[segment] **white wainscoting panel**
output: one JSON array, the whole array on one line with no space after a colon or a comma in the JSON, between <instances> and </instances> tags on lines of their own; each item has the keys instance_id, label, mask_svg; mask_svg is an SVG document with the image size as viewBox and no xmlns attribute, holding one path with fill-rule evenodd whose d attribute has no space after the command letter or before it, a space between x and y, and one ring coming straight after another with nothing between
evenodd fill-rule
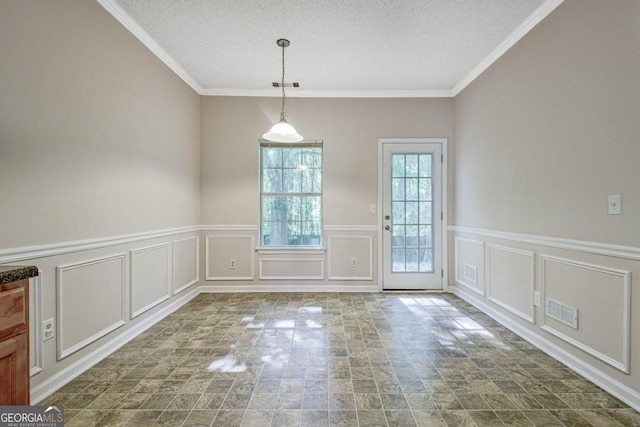
<instances>
[{"instance_id":1,"label":"white wainscoting panel","mask_svg":"<svg viewBox=\"0 0 640 427\"><path fill-rule=\"evenodd\" d=\"M545 255L541 255L541 280L543 299L550 298L574 307L578 309L578 330L563 324L548 316L542 316L542 329L624 372L629 374L630 350L631 295L631 272Z\"/></svg>"},{"instance_id":2,"label":"white wainscoting panel","mask_svg":"<svg viewBox=\"0 0 640 427\"><path fill-rule=\"evenodd\" d=\"M43 370L42 337L42 292L43 270L38 270L39 276L30 279L29 284L29 322L30 328L29 337L30 341L29 345L30 351L30 376L33 376Z\"/></svg>"},{"instance_id":3,"label":"white wainscoting panel","mask_svg":"<svg viewBox=\"0 0 640 427\"><path fill-rule=\"evenodd\" d=\"M328 242L328 280L373 280L373 239L371 236L347 235L330 235L327 240ZM356 266L351 266L351 259L356 258Z\"/></svg>"},{"instance_id":4,"label":"white wainscoting panel","mask_svg":"<svg viewBox=\"0 0 640 427\"><path fill-rule=\"evenodd\" d=\"M507 315L486 302L486 300L462 287L454 287L453 290L456 295L478 308L484 313L503 325L541 350L615 396L636 410L640 412L640 393L636 387L631 387L615 378L608 372L586 361L574 352L569 351L553 342L548 334L541 334L537 328L534 329L514 320L513 316Z\"/></svg>"},{"instance_id":5,"label":"white wainscoting panel","mask_svg":"<svg viewBox=\"0 0 640 427\"><path fill-rule=\"evenodd\" d=\"M207 235L205 238L205 280L220 280L224 281L235 280L254 280L254 258L255 248L253 235ZM231 260L235 260L235 268L231 268L230 264Z\"/></svg>"},{"instance_id":6,"label":"white wainscoting panel","mask_svg":"<svg viewBox=\"0 0 640 427\"><path fill-rule=\"evenodd\" d=\"M186 238L173 241L173 270L174 274L173 281L173 295L174 295L195 284L199 281L199 236L193 236Z\"/></svg>"},{"instance_id":7,"label":"white wainscoting panel","mask_svg":"<svg viewBox=\"0 0 640 427\"><path fill-rule=\"evenodd\" d=\"M481 295L485 296L485 276L484 272L485 266L484 242L466 238L456 237L454 246L455 256L455 279L456 283L469 289ZM468 272L475 271L475 277Z\"/></svg>"},{"instance_id":8,"label":"white wainscoting panel","mask_svg":"<svg viewBox=\"0 0 640 427\"><path fill-rule=\"evenodd\" d=\"M125 318L126 260L126 254L115 255L58 267L56 268L57 282L56 286L57 300L57 310L56 329L57 341L57 359L61 360L113 331L126 323Z\"/></svg>"},{"instance_id":9,"label":"white wainscoting panel","mask_svg":"<svg viewBox=\"0 0 640 427\"><path fill-rule=\"evenodd\" d=\"M486 248L486 267L487 295L488 299L531 323L535 322L534 290L535 282L535 256L533 252L487 243Z\"/></svg>"},{"instance_id":10,"label":"white wainscoting panel","mask_svg":"<svg viewBox=\"0 0 640 427\"><path fill-rule=\"evenodd\" d=\"M259 278L262 280L324 280L324 258L260 258L259 263Z\"/></svg>"},{"instance_id":11,"label":"white wainscoting panel","mask_svg":"<svg viewBox=\"0 0 640 427\"><path fill-rule=\"evenodd\" d=\"M171 289L170 275L171 263L170 250L171 246L169 242L131 250L131 318L134 318L165 301L170 297Z\"/></svg>"}]
</instances>

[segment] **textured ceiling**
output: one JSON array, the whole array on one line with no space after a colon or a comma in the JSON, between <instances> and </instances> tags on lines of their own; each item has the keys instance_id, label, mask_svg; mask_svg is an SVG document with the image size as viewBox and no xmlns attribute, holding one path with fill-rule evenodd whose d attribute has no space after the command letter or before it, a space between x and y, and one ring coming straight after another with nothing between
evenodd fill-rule
<instances>
[{"instance_id":1,"label":"textured ceiling","mask_svg":"<svg viewBox=\"0 0 640 427\"><path fill-rule=\"evenodd\" d=\"M200 94L279 96L279 90L271 88L271 82L281 79L281 50L276 44L277 38L288 38L292 45L286 49L286 80L300 82L300 89L289 89L286 94L293 96L453 96L557 6L562 0L236 0L97 0Z\"/></svg>"}]
</instances>

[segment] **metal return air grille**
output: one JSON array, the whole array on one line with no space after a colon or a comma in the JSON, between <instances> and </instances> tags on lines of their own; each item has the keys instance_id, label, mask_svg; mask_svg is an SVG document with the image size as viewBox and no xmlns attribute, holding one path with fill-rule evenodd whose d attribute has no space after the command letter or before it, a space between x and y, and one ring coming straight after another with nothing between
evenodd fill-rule
<instances>
[{"instance_id":1,"label":"metal return air grille","mask_svg":"<svg viewBox=\"0 0 640 427\"><path fill-rule=\"evenodd\" d=\"M550 317L556 320L577 330L578 328L578 309L553 299L546 298L545 307L545 314Z\"/></svg>"},{"instance_id":2,"label":"metal return air grille","mask_svg":"<svg viewBox=\"0 0 640 427\"><path fill-rule=\"evenodd\" d=\"M466 264L464 266L464 278L475 284L477 284L477 267L472 265Z\"/></svg>"}]
</instances>

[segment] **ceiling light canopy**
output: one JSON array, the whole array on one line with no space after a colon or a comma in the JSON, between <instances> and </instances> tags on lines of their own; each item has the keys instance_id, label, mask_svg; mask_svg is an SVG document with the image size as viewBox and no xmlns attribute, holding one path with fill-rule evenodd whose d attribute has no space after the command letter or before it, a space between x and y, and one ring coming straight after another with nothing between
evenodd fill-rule
<instances>
[{"instance_id":1,"label":"ceiling light canopy","mask_svg":"<svg viewBox=\"0 0 640 427\"><path fill-rule=\"evenodd\" d=\"M280 121L274 125L267 133L263 134L263 138L270 141L276 142L293 143L302 141L303 137L298 133L292 125L288 123L286 119L285 102L286 98L285 91L285 84L284 80L285 76L285 63L284 56L285 48L289 46L290 44L289 40L285 39L278 39L276 44L282 48L282 78L281 82L282 92L282 100L280 117Z\"/></svg>"}]
</instances>

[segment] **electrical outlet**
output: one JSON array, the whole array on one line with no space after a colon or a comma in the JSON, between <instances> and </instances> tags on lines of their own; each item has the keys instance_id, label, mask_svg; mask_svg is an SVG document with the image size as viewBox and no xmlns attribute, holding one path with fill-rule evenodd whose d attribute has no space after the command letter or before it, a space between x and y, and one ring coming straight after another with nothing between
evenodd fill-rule
<instances>
[{"instance_id":1,"label":"electrical outlet","mask_svg":"<svg viewBox=\"0 0 640 427\"><path fill-rule=\"evenodd\" d=\"M236 259L233 259L233 258L229 260L229 268L231 269L235 269L236 267Z\"/></svg>"},{"instance_id":2,"label":"electrical outlet","mask_svg":"<svg viewBox=\"0 0 640 427\"><path fill-rule=\"evenodd\" d=\"M357 257L352 257L351 260L351 264L350 262L351 267L356 267L357 265Z\"/></svg>"},{"instance_id":3,"label":"electrical outlet","mask_svg":"<svg viewBox=\"0 0 640 427\"><path fill-rule=\"evenodd\" d=\"M370 212L371 214L375 214L376 212L376 205L374 204L370 204Z\"/></svg>"},{"instance_id":4,"label":"electrical outlet","mask_svg":"<svg viewBox=\"0 0 640 427\"><path fill-rule=\"evenodd\" d=\"M46 341L51 339L54 338L55 333L54 330L54 319L52 318L43 322L43 341Z\"/></svg>"}]
</instances>

